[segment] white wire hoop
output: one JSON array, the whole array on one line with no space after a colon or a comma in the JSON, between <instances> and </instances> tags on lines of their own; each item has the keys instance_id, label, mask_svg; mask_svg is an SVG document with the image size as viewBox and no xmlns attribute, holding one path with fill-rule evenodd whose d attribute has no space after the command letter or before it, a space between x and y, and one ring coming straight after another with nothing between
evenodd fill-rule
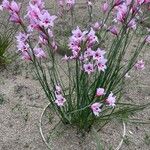
<instances>
[{"instance_id":1,"label":"white wire hoop","mask_svg":"<svg viewBox=\"0 0 150 150\"><path fill-rule=\"evenodd\" d=\"M42 129L42 118L47 108L49 107L50 103L43 109L43 110L40 117L39 124L39 128L40 134L42 138L43 141L49 150L51 150L51 148L49 144L47 142L44 136ZM114 149L116 150L120 150L120 149L122 146L124 139L126 135L126 125L123 121L123 133L122 138L118 146L116 146L118 147Z\"/></svg>"}]
</instances>

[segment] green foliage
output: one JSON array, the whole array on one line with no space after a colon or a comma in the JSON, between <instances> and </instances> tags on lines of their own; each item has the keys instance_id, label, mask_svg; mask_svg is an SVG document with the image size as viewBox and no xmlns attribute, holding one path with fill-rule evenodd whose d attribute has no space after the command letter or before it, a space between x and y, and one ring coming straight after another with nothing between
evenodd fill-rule
<instances>
[{"instance_id":1,"label":"green foliage","mask_svg":"<svg viewBox=\"0 0 150 150\"><path fill-rule=\"evenodd\" d=\"M1 106L4 102L4 98L3 95L0 95L0 104Z\"/></svg>"},{"instance_id":2,"label":"green foliage","mask_svg":"<svg viewBox=\"0 0 150 150\"><path fill-rule=\"evenodd\" d=\"M101 143L100 137L99 137L97 132L94 128L92 131L93 131L93 137L96 144L96 150L104 150L104 147Z\"/></svg>"},{"instance_id":3,"label":"green foliage","mask_svg":"<svg viewBox=\"0 0 150 150\"><path fill-rule=\"evenodd\" d=\"M150 145L150 134L146 133L145 134L144 140L145 144Z\"/></svg>"},{"instance_id":4,"label":"green foliage","mask_svg":"<svg viewBox=\"0 0 150 150\"><path fill-rule=\"evenodd\" d=\"M12 57L8 51L8 50L12 44L13 43L13 39L16 32L16 31L15 27L11 27L11 26L12 25L8 24L1 23L0 26L1 29L0 34L0 66L5 65L8 63L10 63L12 59Z\"/></svg>"}]
</instances>

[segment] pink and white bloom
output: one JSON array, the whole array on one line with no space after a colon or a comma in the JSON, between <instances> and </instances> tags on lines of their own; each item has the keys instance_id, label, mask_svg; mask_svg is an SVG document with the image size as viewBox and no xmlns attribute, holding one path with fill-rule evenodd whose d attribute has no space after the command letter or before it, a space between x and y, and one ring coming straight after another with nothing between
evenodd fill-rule
<instances>
[{"instance_id":1,"label":"pink and white bloom","mask_svg":"<svg viewBox=\"0 0 150 150\"><path fill-rule=\"evenodd\" d=\"M87 31L83 31L83 33L78 26L76 29L72 31L72 35L69 39L69 44L68 45L69 47L72 51L73 56L75 59L78 55L81 49L81 44L85 38Z\"/></svg>"},{"instance_id":2,"label":"pink and white bloom","mask_svg":"<svg viewBox=\"0 0 150 150\"><path fill-rule=\"evenodd\" d=\"M95 116L99 116L100 111L101 113L101 108L99 108L103 105L98 102L97 102L93 104L92 103L91 108Z\"/></svg>"},{"instance_id":3,"label":"pink and white bloom","mask_svg":"<svg viewBox=\"0 0 150 150\"><path fill-rule=\"evenodd\" d=\"M46 55L42 48L34 48L34 53L37 58L46 58Z\"/></svg>"},{"instance_id":4,"label":"pink and white bloom","mask_svg":"<svg viewBox=\"0 0 150 150\"><path fill-rule=\"evenodd\" d=\"M39 22L40 26L45 28L46 29L49 27L53 27L54 25L54 20L58 17L54 16L51 16L48 11L43 12L45 13L40 14L39 19L41 20Z\"/></svg>"},{"instance_id":5,"label":"pink and white bloom","mask_svg":"<svg viewBox=\"0 0 150 150\"><path fill-rule=\"evenodd\" d=\"M93 46L97 41L98 43L98 39L94 30L93 29L92 27L89 33L88 33L86 37L87 43L87 47L89 48Z\"/></svg>"},{"instance_id":6,"label":"pink and white bloom","mask_svg":"<svg viewBox=\"0 0 150 150\"><path fill-rule=\"evenodd\" d=\"M132 0L126 0L126 4L129 5L131 4Z\"/></svg>"},{"instance_id":7,"label":"pink and white bloom","mask_svg":"<svg viewBox=\"0 0 150 150\"><path fill-rule=\"evenodd\" d=\"M66 4L69 9L72 9L70 8L74 7L75 3L75 0L66 0Z\"/></svg>"},{"instance_id":8,"label":"pink and white bloom","mask_svg":"<svg viewBox=\"0 0 150 150\"><path fill-rule=\"evenodd\" d=\"M145 40L147 43L150 43L150 35L146 37Z\"/></svg>"},{"instance_id":9,"label":"pink and white bloom","mask_svg":"<svg viewBox=\"0 0 150 150\"><path fill-rule=\"evenodd\" d=\"M29 33L28 35L24 33L20 32L16 37L17 41L17 45L18 51L21 51L22 52L30 50L30 48L27 42L27 40L29 36Z\"/></svg>"},{"instance_id":10,"label":"pink and white bloom","mask_svg":"<svg viewBox=\"0 0 150 150\"><path fill-rule=\"evenodd\" d=\"M20 42L27 42L27 40L29 36L29 33L28 35L25 33L19 32L19 33L16 37L17 41Z\"/></svg>"},{"instance_id":11,"label":"pink and white bloom","mask_svg":"<svg viewBox=\"0 0 150 150\"><path fill-rule=\"evenodd\" d=\"M118 28L115 26L111 26L108 28L108 32L109 30L112 34L117 36L119 33Z\"/></svg>"},{"instance_id":12,"label":"pink and white bloom","mask_svg":"<svg viewBox=\"0 0 150 150\"><path fill-rule=\"evenodd\" d=\"M114 107L116 102L116 96L114 96L112 92L111 92L106 100L106 102L108 105L109 106Z\"/></svg>"},{"instance_id":13,"label":"pink and white bloom","mask_svg":"<svg viewBox=\"0 0 150 150\"><path fill-rule=\"evenodd\" d=\"M138 60L134 67L138 70L144 70L145 68L145 62L142 60Z\"/></svg>"},{"instance_id":14,"label":"pink and white bloom","mask_svg":"<svg viewBox=\"0 0 150 150\"><path fill-rule=\"evenodd\" d=\"M14 23L21 24L22 22L21 18L20 17L17 13L11 13L10 16L10 21Z\"/></svg>"},{"instance_id":15,"label":"pink and white bloom","mask_svg":"<svg viewBox=\"0 0 150 150\"><path fill-rule=\"evenodd\" d=\"M135 20L136 19L133 19L128 23L128 27L134 30L136 30L137 24Z\"/></svg>"},{"instance_id":16,"label":"pink and white bloom","mask_svg":"<svg viewBox=\"0 0 150 150\"><path fill-rule=\"evenodd\" d=\"M0 6L0 10L10 10L10 2L7 0L3 0L1 5Z\"/></svg>"},{"instance_id":17,"label":"pink and white bloom","mask_svg":"<svg viewBox=\"0 0 150 150\"><path fill-rule=\"evenodd\" d=\"M88 0L87 4L89 5L87 6L92 6L93 5L91 1L89 0Z\"/></svg>"},{"instance_id":18,"label":"pink and white bloom","mask_svg":"<svg viewBox=\"0 0 150 150\"><path fill-rule=\"evenodd\" d=\"M94 51L90 48L88 48L84 53L84 59L87 60L89 58L93 57L93 56L95 52L96 51Z\"/></svg>"},{"instance_id":19,"label":"pink and white bloom","mask_svg":"<svg viewBox=\"0 0 150 150\"><path fill-rule=\"evenodd\" d=\"M117 11L117 13L116 20L122 22L123 23L124 22L128 11L128 7L127 7L126 3L124 3L116 7Z\"/></svg>"},{"instance_id":20,"label":"pink and white bloom","mask_svg":"<svg viewBox=\"0 0 150 150\"><path fill-rule=\"evenodd\" d=\"M144 0L144 2L145 4L150 3L150 0Z\"/></svg>"},{"instance_id":21,"label":"pink and white bloom","mask_svg":"<svg viewBox=\"0 0 150 150\"><path fill-rule=\"evenodd\" d=\"M99 47L93 54L93 60L95 60L99 61L99 60L104 58L104 54L107 53L105 51L100 49Z\"/></svg>"},{"instance_id":22,"label":"pink and white bloom","mask_svg":"<svg viewBox=\"0 0 150 150\"><path fill-rule=\"evenodd\" d=\"M10 5L10 11L14 12L18 14L19 13L21 8L21 4L18 4L14 1L12 1Z\"/></svg>"},{"instance_id":23,"label":"pink and white bloom","mask_svg":"<svg viewBox=\"0 0 150 150\"><path fill-rule=\"evenodd\" d=\"M21 56L23 60L29 61L33 60L32 59L30 55L27 51L23 51L22 53L21 51Z\"/></svg>"},{"instance_id":24,"label":"pink and white bloom","mask_svg":"<svg viewBox=\"0 0 150 150\"><path fill-rule=\"evenodd\" d=\"M82 41L83 40L85 35L86 35L88 31L84 31L82 32L80 28L79 29L78 25L76 29L72 31L73 37L80 41Z\"/></svg>"},{"instance_id":25,"label":"pink and white bloom","mask_svg":"<svg viewBox=\"0 0 150 150\"><path fill-rule=\"evenodd\" d=\"M104 58L99 60L96 62L96 65L98 69L98 71L103 71L104 72L107 67L106 65L107 59Z\"/></svg>"},{"instance_id":26,"label":"pink and white bloom","mask_svg":"<svg viewBox=\"0 0 150 150\"><path fill-rule=\"evenodd\" d=\"M43 0L31 0L30 2L34 5L38 6L38 8L42 10L44 8L44 4Z\"/></svg>"},{"instance_id":27,"label":"pink and white bloom","mask_svg":"<svg viewBox=\"0 0 150 150\"><path fill-rule=\"evenodd\" d=\"M139 5L143 4L145 1L146 0L135 0L135 2Z\"/></svg>"},{"instance_id":28,"label":"pink and white bloom","mask_svg":"<svg viewBox=\"0 0 150 150\"><path fill-rule=\"evenodd\" d=\"M62 61L67 61L71 58L69 56L65 55L62 59Z\"/></svg>"},{"instance_id":29,"label":"pink and white bloom","mask_svg":"<svg viewBox=\"0 0 150 150\"><path fill-rule=\"evenodd\" d=\"M55 88L56 92L55 95L60 95L62 92L62 88L58 85L56 85Z\"/></svg>"},{"instance_id":30,"label":"pink and white bloom","mask_svg":"<svg viewBox=\"0 0 150 150\"><path fill-rule=\"evenodd\" d=\"M97 88L96 93L96 95L97 97L105 95L105 91L104 88Z\"/></svg>"},{"instance_id":31,"label":"pink and white bloom","mask_svg":"<svg viewBox=\"0 0 150 150\"><path fill-rule=\"evenodd\" d=\"M96 22L92 25L94 30L97 31L100 29L101 29L101 24L98 22Z\"/></svg>"},{"instance_id":32,"label":"pink and white bloom","mask_svg":"<svg viewBox=\"0 0 150 150\"><path fill-rule=\"evenodd\" d=\"M108 11L109 7L109 6L108 2L105 2L102 6L102 12L105 13Z\"/></svg>"},{"instance_id":33,"label":"pink and white bloom","mask_svg":"<svg viewBox=\"0 0 150 150\"><path fill-rule=\"evenodd\" d=\"M55 102L59 107L64 106L64 104L66 101L66 99L61 95L57 95Z\"/></svg>"},{"instance_id":34,"label":"pink and white bloom","mask_svg":"<svg viewBox=\"0 0 150 150\"><path fill-rule=\"evenodd\" d=\"M89 74L93 73L94 71L94 65L91 63L87 63L89 64L84 64L83 67L85 72Z\"/></svg>"},{"instance_id":35,"label":"pink and white bloom","mask_svg":"<svg viewBox=\"0 0 150 150\"><path fill-rule=\"evenodd\" d=\"M115 1L114 6L118 6L122 4L123 2L124 4L124 0L115 0L114 3Z\"/></svg>"}]
</instances>

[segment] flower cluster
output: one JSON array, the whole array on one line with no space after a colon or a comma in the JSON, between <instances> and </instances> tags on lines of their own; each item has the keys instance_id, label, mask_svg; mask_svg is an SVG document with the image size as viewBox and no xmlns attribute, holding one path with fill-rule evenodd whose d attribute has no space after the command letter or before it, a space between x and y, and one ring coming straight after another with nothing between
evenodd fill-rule
<instances>
[{"instance_id":1,"label":"flower cluster","mask_svg":"<svg viewBox=\"0 0 150 150\"><path fill-rule=\"evenodd\" d=\"M10 21L16 23L21 24L22 22L22 20L19 14L20 13L21 5L22 4L18 4L14 1L10 2L7 0L3 0L2 5L0 5L0 10L5 10L9 12L10 16Z\"/></svg>"},{"instance_id":2,"label":"flower cluster","mask_svg":"<svg viewBox=\"0 0 150 150\"><path fill-rule=\"evenodd\" d=\"M29 36L29 34L24 33L20 32L16 37L17 43L17 48L20 53L21 53L22 57L22 59L27 60L32 60L31 56L30 55L31 50L29 45L27 41Z\"/></svg>"},{"instance_id":3,"label":"flower cluster","mask_svg":"<svg viewBox=\"0 0 150 150\"><path fill-rule=\"evenodd\" d=\"M46 55L42 48L36 46L32 51L31 48L29 44L28 43L28 39L30 35L31 34L28 34L21 32L16 36L17 42L17 47L19 52L21 53L22 59L27 60L32 60L32 53L36 56L34 57L41 58L45 58L46 56Z\"/></svg>"},{"instance_id":4,"label":"flower cluster","mask_svg":"<svg viewBox=\"0 0 150 150\"><path fill-rule=\"evenodd\" d=\"M46 55L42 48L42 45L46 45L51 44L48 46L51 46L55 51L57 48L57 46L54 38L53 31L54 22L57 17L53 15L50 15L48 11L44 9L44 4L43 0L32 0L29 2L29 6L27 10L27 13L25 17L26 18L28 22L28 26L27 29L26 29L20 16L20 14L21 4L18 4L14 1L9 2L8 0L3 0L1 7L0 5L1 10L5 10L9 12L10 14L10 21L21 24L21 25L24 29L24 32L20 32L17 37L16 35L17 41L17 46L18 50L21 54L22 58L25 60L32 60L32 54L34 51L34 55L38 58L44 58L47 56ZM32 37L32 31L34 31L34 30L38 31L39 35L39 40L35 48L31 48L31 45L29 45L29 37ZM53 40L50 42L48 42L49 37L50 38Z\"/></svg>"},{"instance_id":5,"label":"flower cluster","mask_svg":"<svg viewBox=\"0 0 150 150\"><path fill-rule=\"evenodd\" d=\"M115 107L116 100L116 96L114 96L112 92L108 95L108 96L104 102L105 103L96 102L91 105L91 108L94 114L94 115L99 116L99 114L102 110L102 106L106 103L106 106ZM96 97L100 97L106 94L107 93L105 93L103 88L97 88L96 95Z\"/></svg>"},{"instance_id":6,"label":"flower cluster","mask_svg":"<svg viewBox=\"0 0 150 150\"><path fill-rule=\"evenodd\" d=\"M50 15L48 11L44 9L44 3L41 1L31 1L29 4L28 10L27 11L26 18L27 18L29 22L28 31L33 31L34 29L39 31L43 31L43 29L51 29L54 25L54 21L57 17L53 15Z\"/></svg>"},{"instance_id":7,"label":"flower cluster","mask_svg":"<svg viewBox=\"0 0 150 150\"><path fill-rule=\"evenodd\" d=\"M84 54L84 56L85 64L83 65L84 71L88 73L89 74L95 71L93 70L97 68L99 70L97 71L102 71L104 72L107 67L106 68L106 64L107 60L104 56L106 52L103 50L99 48L95 51L91 49L87 49Z\"/></svg>"},{"instance_id":8,"label":"flower cluster","mask_svg":"<svg viewBox=\"0 0 150 150\"><path fill-rule=\"evenodd\" d=\"M56 100L55 98L55 102L59 107L63 106L66 101L66 100L62 95L62 91L61 87L57 85L55 88L55 96Z\"/></svg>"},{"instance_id":9,"label":"flower cluster","mask_svg":"<svg viewBox=\"0 0 150 150\"><path fill-rule=\"evenodd\" d=\"M96 50L92 50L92 48L97 41L98 43L98 39L92 27L88 33L88 31L84 31L82 32L78 26L77 29L72 31L72 35L69 40L69 47L72 51L72 56L68 58L70 58L70 59L74 58L78 59L79 58L83 63L83 69L86 73L91 74L97 67L98 71L104 71L106 69L106 65L107 59L105 59L104 54L107 53L103 50L99 48ZM86 50L85 51L81 51L83 45L84 45Z\"/></svg>"}]
</instances>

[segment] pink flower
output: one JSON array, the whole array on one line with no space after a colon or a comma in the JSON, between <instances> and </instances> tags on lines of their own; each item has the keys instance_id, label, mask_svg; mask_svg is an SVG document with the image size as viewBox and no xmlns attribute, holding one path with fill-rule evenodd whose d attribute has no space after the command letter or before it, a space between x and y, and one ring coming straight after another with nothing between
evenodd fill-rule
<instances>
[{"instance_id":1,"label":"pink flower","mask_svg":"<svg viewBox=\"0 0 150 150\"><path fill-rule=\"evenodd\" d=\"M62 61L67 61L71 58L70 57L69 58L66 54L62 59Z\"/></svg>"},{"instance_id":2,"label":"pink flower","mask_svg":"<svg viewBox=\"0 0 150 150\"><path fill-rule=\"evenodd\" d=\"M53 31L49 29L48 30L48 34L50 38L53 38L54 36Z\"/></svg>"},{"instance_id":3,"label":"pink flower","mask_svg":"<svg viewBox=\"0 0 150 150\"><path fill-rule=\"evenodd\" d=\"M131 4L132 0L126 0L126 4L129 5Z\"/></svg>"},{"instance_id":4,"label":"pink flower","mask_svg":"<svg viewBox=\"0 0 150 150\"><path fill-rule=\"evenodd\" d=\"M57 95L55 102L59 107L64 106L64 104L66 101L66 99L61 95Z\"/></svg>"},{"instance_id":5,"label":"pink flower","mask_svg":"<svg viewBox=\"0 0 150 150\"><path fill-rule=\"evenodd\" d=\"M96 64L98 68L98 71L103 71L104 72L107 67L106 66L107 59L103 58L104 59L99 59L101 60L97 61L97 64Z\"/></svg>"},{"instance_id":6,"label":"pink flower","mask_svg":"<svg viewBox=\"0 0 150 150\"><path fill-rule=\"evenodd\" d=\"M10 2L7 0L3 0L2 5L0 5L0 10L6 9L4 10L10 10Z\"/></svg>"},{"instance_id":7,"label":"pink flower","mask_svg":"<svg viewBox=\"0 0 150 150\"><path fill-rule=\"evenodd\" d=\"M98 39L94 30L93 29L92 27L90 31L87 35L87 46L88 48L93 46L97 41L98 43Z\"/></svg>"},{"instance_id":8,"label":"pink flower","mask_svg":"<svg viewBox=\"0 0 150 150\"><path fill-rule=\"evenodd\" d=\"M146 37L145 40L147 43L150 43L150 35Z\"/></svg>"},{"instance_id":9,"label":"pink flower","mask_svg":"<svg viewBox=\"0 0 150 150\"><path fill-rule=\"evenodd\" d=\"M54 20L58 17L54 16L51 16L48 12L48 11L43 12L45 13L40 14L39 19L40 19L39 23L41 27L43 27L47 29L49 27L53 27L54 25Z\"/></svg>"},{"instance_id":10,"label":"pink flower","mask_svg":"<svg viewBox=\"0 0 150 150\"><path fill-rule=\"evenodd\" d=\"M94 68L93 64L89 63L88 64L84 64L83 67L85 72L89 74L90 74L94 72Z\"/></svg>"},{"instance_id":11,"label":"pink flower","mask_svg":"<svg viewBox=\"0 0 150 150\"><path fill-rule=\"evenodd\" d=\"M93 104L92 103L91 108L95 116L99 116L100 111L101 113L101 108L99 108L103 105L97 102Z\"/></svg>"},{"instance_id":12,"label":"pink flower","mask_svg":"<svg viewBox=\"0 0 150 150\"><path fill-rule=\"evenodd\" d=\"M88 0L87 4L89 5L87 6L92 6L92 2L89 0Z\"/></svg>"},{"instance_id":13,"label":"pink flower","mask_svg":"<svg viewBox=\"0 0 150 150\"><path fill-rule=\"evenodd\" d=\"M123 0L116 0L113 2L115 2L114 6L116 6L120 5L125 1Z\"/></svg>"},{"instance_id":14,"label":"pink flower","mask_svg":"<svg viewBox=\"0 0 150 150\"><path fill-rule=\"evenodd\" d=\"M117 7L117 15L116 19L121 22L123 23L125 20L128 10L127 5L124 3L118 6Z\"/></svg>"},{"instance_id":15,"label":"pink flower","mask_svg":"<svg viewBox=\"0 0 150 150\"><path fill-rule=\"evenodd\" d=\"M114 107L115 105L116 100L116 96L114 96L112 92L111 92L106 100L106 102L108 105L109 106Z\"/></svg>"},{"instance_id":16,"label":"pink flower","mask_svg":"<svg viewBox=\"0 0 150 150\"><path fill-rule=\"evenodd\" d=\"M128 23L128 27L134 30L136 30L136 26L137 26L135 19L133 19Z\"/></svg>"},{"instance_id":17,"label":"pink flower","mask_svg":"<svg viewBox=\"0 0 150 150\"><path fill-rule=\"evenodd\" d=\"M144 0L144 3L147 3L145 4L150 3L150 0Z\"/></svg>"},{"instance_id":18,"label":"pink flower","mask_svg":"<svg viewBox=\"0 0 150 150\"><path fill-rule=\"evenodd\" d=\"M30 35L28 35L25 33L20 32L16 37L17 41L20 42L26 42L29 36Z\"/></svg>"},{"instance_id":19,"label":"pink flower","mask_svg":"<svg viewBox=\"0 0 150 150\"><path fill-rule=\"evenodd\" d=\"M108 32L109 31L113 34L117 36L119 33L118 28L116 26L112 26L108 28Z\"/></svg>"},{"instance_id":20,"label":"pink flower","mask_svg":"<svg viewBox=\"0 0 150 150\"><path fill-rule=\"evenodd\" d=\"M39 35L39 44L43 44L44 45L48 44L47 38L45 38L41 35L43 34Z\"/></svg>"},{"instance_id":21,"label":"pink flower","mask_svg":"<svg viewBox=\"0 0 150 150\"><path fill-rule=\"evenodd\" d=\"M78 55L81 49L80 44L81 46L81 41L82 43L84 39L87 32L87 31L82 32L78 26L76 29L72 31L72 35L69 39L69 44L68 45L69 47L72 51L73 56L75 59Z\"/></svg>"},{"instance_id":22,"label":"pink flower","mask_svg":"<svg viewBox=\"0 0 150 150\"><path fill-rule=\"evenodd\" d=\"M39 58L46 58L46 55L42 48L34 48L34 52L36 57Z\"/></svg>"},{"instance_id":23,"label":"pink flower","mask_svg":"<svg viewBox=\"0 0 150 150\"><path fill-rule=\"evenodd\" d=\"M58 48L55 40L53 40L51 44L51 45L53 49L53 51L56 51L57 49Z\"/></svg>"},{"instance_id":24,"label":"pink flower","mask_svg":"<svg viewBox=\"0 0 150 150\"><path fill-rule=\"evenodd\" d=\"M24 51L22 53L21 51L22 59L27 61L31 61L32 59L28 52Z\"/></svg>"},{"instance_id":25,"label":"pink flower","mask_svg":"<svg viewBox=\"0 0 150 150\"><path fill-rule=\"evenodd\" d=\"M144 70L145 68L145 62L142 60L138 60L136 64L135 63L135 68L138 70Z\"/></svg>"},{"instance_id":26,"label":"pink flower","mask_svg":"<svg viewBox=\"0 0 150 150\"><path fill-rule=\"evenodd\" d=\"M76 29L72 31L73 37L79 40L80 41L82 41L87 32L87 31L82 32L78 26L77 27Z\"/></svg>"},{"instance_id":27,"label":"pink flower","mask_svg":"<svg viewBox=\"0 0 150 150\"><path fill-rule=\"evenodd\" d=\"M60 92L62 90L60 86L56 85L55 87L56 91Z\"/></svg>"},{"instance_id":28,"label":"pink flower","mask_svg":"<svg viewBox=\"0 0 150 150\"><path fill-rule=\"evenodd\" d=\"M10 7L11 11L17 13L18 14L20 12L21 6L22 5L18 4L14 1L12 1L10 5Z\"/></svg>"},{"instance_id":29,"label":"pink flower","mask_svg":"<svg viewBox=\"0 0 150 150\"><path fill-rule=\"evenodd\" d=\"M101 28L101 24L99 22L95 22L93 25L94 30L97 31Z\"/></svg>"},{"instance_id":30,"label":"pink flower","mask_svg":"<svg viewBox=\"0 0 150 150\"><path fill-rule=\"evenodd\" d=\"M93 57L94 53L96 52L94 51L90 48L88 48L84 53L84 59L86 60L88 58Z\"/></svg>"},{"instance_id":31,"label":"pink flower","mask_svg":"<svg viewBox=\"0 0 150 150\"><path fill-rule=\"evenodd\" d=\"M21 18L20 17L17 13L12 13L10 16L10 21L14 23L21 24L22 22Z\"/></svg>"},{"instance_id":32,"label":"pink flower","mask_svg":"<svg viewBox=\"0 0 150 150\"><path fill-rule=\"evenodd\" d=\"M140 5L144 3L145 0L135 0L136 3Z\"/></svg>"},{"instance_id":33,"label":"pink flower","mask_svg":"<svg viewBox=\"0 0 150 150\"><path fill-rule=\"evenodd\" d=\"M72 8L75 4L75 0L66 0L66 5L70 8Z\"/></svg>"},{"instance_id":34,"label":"pink flower","mask_svg":"<svg viewBox=\"0 0 150 150\"><path fill-rule=\"evenodd\" d=\"M34 5L38 6L39 9L43 9L44 8L44 4L43 0L31 0L31 3Z\"/></svg>"},{"instance_id":35,"label":"pink flower","mask_svg":"<svg viewBox=\"0 0 150 150\"><path fill-rule=\"evenodd\" d=\"M105 92L104 88L97 88L96 95L97 97L105 95L105 93L104 90Z\"/></svg>"},{"instance_id":36,"label":"pink flower","mask_svg":"<svg viewBox=\"0 0 150 150\"><path fill-rule=\"evenodd\" d=\"M28 51L30 49L28 44L27 41L28 37L30 36L24 33L20 32L16 37L17 41L17 45L18 51L23 51L21 52Z\"/></svg>"},{"instance_id":37,"label":"pink flower","mask_svg":"<svg viewBox=\"0 0 150 150\"><path fill-rule=\"evenodd\" d=\"M105 13L108 11L109 7L108 2L105 2L102 6L102 12Z\"/></svg>"},{"instance_id":38,"label":"pink flower","mask_svg":"<svg viewBox=\"0 0 150 150\"><path fill-rule=\"evenodd\" d=\"M56 85L55 88L55 97L56 97L62 94L62 88L58 85Z\"/></svg>"},{"instance_id":39,"label":"pink flower","mask_svg":"<svg viewBox=\"0 0 150 150\"><path fill-rule=\"evenodd\" d=\"M17 42L17 45L18 51L25 52L23 51L28 51L30 48L28 44L29 43Z\"/></svg>"},{"instance_id":40,"label":"pink flower","mask_svg":"<svg viewBox=\"0 0 150 150\"><path fill-rule=\"evenodd\" d=\"M100 49L99 47L97 50L97 52L96 50L93 54L93 60L97 60L97 61L104 58L104 54L107 53L105 51Z\"/></svg>"}]
</instances>

